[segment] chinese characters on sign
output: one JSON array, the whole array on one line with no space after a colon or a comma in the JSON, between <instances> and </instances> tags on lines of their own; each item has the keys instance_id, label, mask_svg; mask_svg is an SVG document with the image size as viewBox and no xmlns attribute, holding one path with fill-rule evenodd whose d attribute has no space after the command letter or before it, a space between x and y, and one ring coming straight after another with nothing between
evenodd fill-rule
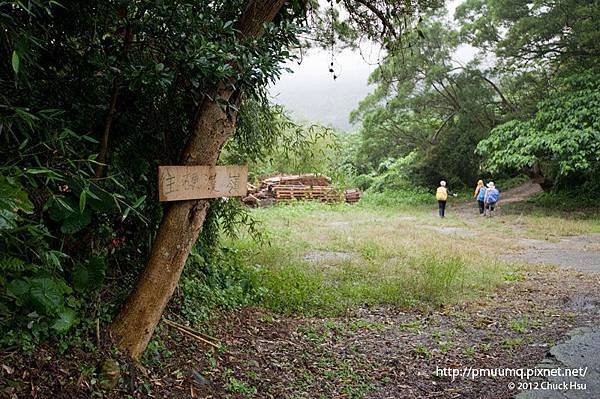
<instances>
[{"instance_id":1,"label":"chinese characters on sign","mask_svg":"<svg viewBox=\"0 0 600 399\"><path fill-rule=\"evenodd\" d=\"M159 186L159 201L170 201L239 196L245 196L247 191L247 165L228 165L226 166L159 166L158 172Z\"/></svg>"}]
</instances>

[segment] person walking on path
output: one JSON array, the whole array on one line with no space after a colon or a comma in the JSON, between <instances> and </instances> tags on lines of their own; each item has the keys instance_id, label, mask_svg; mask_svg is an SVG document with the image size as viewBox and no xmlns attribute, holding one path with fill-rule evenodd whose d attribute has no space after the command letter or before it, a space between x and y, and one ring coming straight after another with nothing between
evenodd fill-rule
<instances>
[{"instance_id":1,"label":"person walking on path","mask_svg":"<svg viewBox=\"0 0 600 399\"><path fill-rule=\"evenodd\" d=\"M446 186L446 182L443 180L441 181L440 182L440 187L437 188L436 193L436 198L438 202L439 210L439 216L442 218L446 217L445 216L445 212L446 204L448 197L448 195L452 195L455 196L457 195L450 192L449 192Z\"/></svg>"},{"instance_id":2,"label":"person walking on path","mask_svg":"<svg viewBox=\"0 0 600 399\"><path fill-rule=\"evenodd\" d=\"M485 212L485 202L484 204L486 189L483 180L479 180L477 183L477 186L474 192L474 198L477 200L479 208L479 213L483 216Z\"/></svg>"},{"instance_id":3,"label":"person walking on path","mask_svg":"<svg viewBox=\"0 0 600 399\"><path fill-rule=\"evenodd\" d=\"M491 217L495 211L500 195L499 191L495 187L494 181L487 184L487 188L485 192L485 199L484 199L487 216Z\"/></svg>"}]
</instances>

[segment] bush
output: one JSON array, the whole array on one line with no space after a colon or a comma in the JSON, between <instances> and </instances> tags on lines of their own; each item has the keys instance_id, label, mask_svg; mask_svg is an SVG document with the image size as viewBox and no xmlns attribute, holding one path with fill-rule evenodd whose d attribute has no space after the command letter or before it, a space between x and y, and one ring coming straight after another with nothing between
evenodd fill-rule
<instances>
[{"instance_id":1,"label":"bush","mask_svg":"<svg viewBox=\"0 0 600 399\"><path fill-rule=\"evenodd\" d=\"M20 346L26 349L49 336L65 333L77 324L91 304L90 299L102 285L106 270L106 251L84 252L78 255L67 255L66 250L79 244L72 237L92 224L92 214L98 214L114 208L113 197L99 190L93 185L80 185L77 179L68 179L70 186L66 189L67 184L63 177L56 172L43 168L29 169L20 173L6 169L1 170L15 173L13 177L0 175L0 318L0 346ZM63 183L63 192L59 194L49 193L33 202L20 181L34 182L41 176ZM98 238L98 243L107 242L106 238ZM98 220L96 227L102 227ZM56 237L60 237L61 241L57 243Z\"/></svg>"},{"instance_id":2,"label":"bush","mask_svg":"<svg viewBox=\"0 0 600 399\"><path fill-rule=\"evenodd\" d=\"M414 161L417 155L417 152L413 152L403 158L395 159L390 159L385 161L380 164L378 170L379 174L373 178L373 181L370 187L371 191L381 192L388 191L398 191L410 189L413 185L408 177L408 170L410 166Z\"/></svg>"},{"instance_id":3,"label":"bush","mask_svg":"<svg viewBox=\"0 0 600 399\"><path fill-rule=\"evenodd\" d=\"M410 206L429 205L435 203L435 197L432 193L425 189L420 187L414 187L414 188L402 190L386 190L382 192L378 192L370 190L366 192L361 200L362 205L374 207L389 207Z\"/></svg>"},{"instance_id":4,"label":"bush","mask_svg":"<svg viewBox=\"0 0 600 399\"><path fill-rule=\"evenodd\" d=\"M504 191L518 186L527 182L531 180L527 175L521 174L516 176L507 178L501 178L495 181L495 185L500 188Z\"/></svg>"},{"instance_id":5,"label":"bush","mask_svg":"<svg viewBox=\"0 0 600 399\"><path fill-rule=\"evenodd\" d=\"M238 250L234 248L223 247L209 255L201 255L201 251L197 248L193 249L183 274L180 284L182 292L182 314L194 324L208 319L212 310L232 309L251 304L258 303L266 291L261 285L262 273L261 269L245 263Z\"/></svg>"},{"instance_id":6,"label":"bush","mask_svg":"<svg viewBox=\"0 0 600 399\"><path fill-rule=\"evenodd\" d=\"M600 128L600 118L597 111L600 104L600 79L596 72L590 70L582 73L577 73L565 78L559 78L552 82L556 86L544 100L537 103L537 110L533 118L524 121L512 120L498 126L491 131L490 136L479 143L476 150L480 154L486 154L486 168L492 172L504 169L514 170L533 169L537 166L547 180L568 185L575 177L575 186L579 184L578 180L591 181L598 172L598 161L600 157L600 146L598 139Z\"/></svg>"},{"instance_id":7,"label":"bush","mask_svg":"<svg viewBox=\"0 0 600 399\"><path fill-rule=\"evenodd\" d=\"M362 174L364 175L359 175L354 178L352 182L353 182L353 185L364 191L368 190L371 187L375 180L374 176L370 175L368 175Z\"/></svg>"}]
</instances>

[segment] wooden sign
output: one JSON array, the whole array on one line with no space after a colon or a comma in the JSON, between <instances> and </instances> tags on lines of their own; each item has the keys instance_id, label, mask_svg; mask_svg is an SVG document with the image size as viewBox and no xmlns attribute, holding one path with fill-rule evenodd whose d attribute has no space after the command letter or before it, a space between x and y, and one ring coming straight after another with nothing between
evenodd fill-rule
<instances>
[{"instance_id":1,"label":"wooden sign","mask_svg":"<svg viewBox=\"0 0 600 399\"><path fill-rule=\"evenodd\" d=\"M228 165L224 166L159 166L158 170L159 190L159 201L171 201L239 196L245 196L247 192L247 188L248 172L247 165Z\"/></svg>"}]
</instances>

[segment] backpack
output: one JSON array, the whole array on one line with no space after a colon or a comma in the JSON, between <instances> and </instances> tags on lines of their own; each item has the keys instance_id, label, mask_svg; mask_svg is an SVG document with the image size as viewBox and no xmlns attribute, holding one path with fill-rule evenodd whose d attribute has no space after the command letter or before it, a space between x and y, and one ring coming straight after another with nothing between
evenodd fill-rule
<instances>
[{"instance_id":1,"label":"backpack","mask_svg":"<svg viewBox=\"0 0 600 399\"><path fill-rule=\"evenodd\" d=\"M487 200L488 200L488 203L494 203L498 201L500 195L498 190L494 188L493 189L489 189L489 192Z\"/></svg>"},{"instance_id":2,"label":"backpack","mask_svg":"<svg viewBox=\"0 0 600 399\"><path fill-rule=\"evenodd\" d=\"M439 201L446 201L448 196L447 189L444 187L438 187L436 193L436 199Z\"/></svg>"},{"instance_id":3,"label":"backpack","mask_svg":"<svg viewBox=\"0 0 600 399\"><path fill-rule=\"evenodd\" d=\"M484 201L486 192L486 188L484 187L482 187L479 192L477 198L478 201Z\"/></svg>"}]
</instances>

